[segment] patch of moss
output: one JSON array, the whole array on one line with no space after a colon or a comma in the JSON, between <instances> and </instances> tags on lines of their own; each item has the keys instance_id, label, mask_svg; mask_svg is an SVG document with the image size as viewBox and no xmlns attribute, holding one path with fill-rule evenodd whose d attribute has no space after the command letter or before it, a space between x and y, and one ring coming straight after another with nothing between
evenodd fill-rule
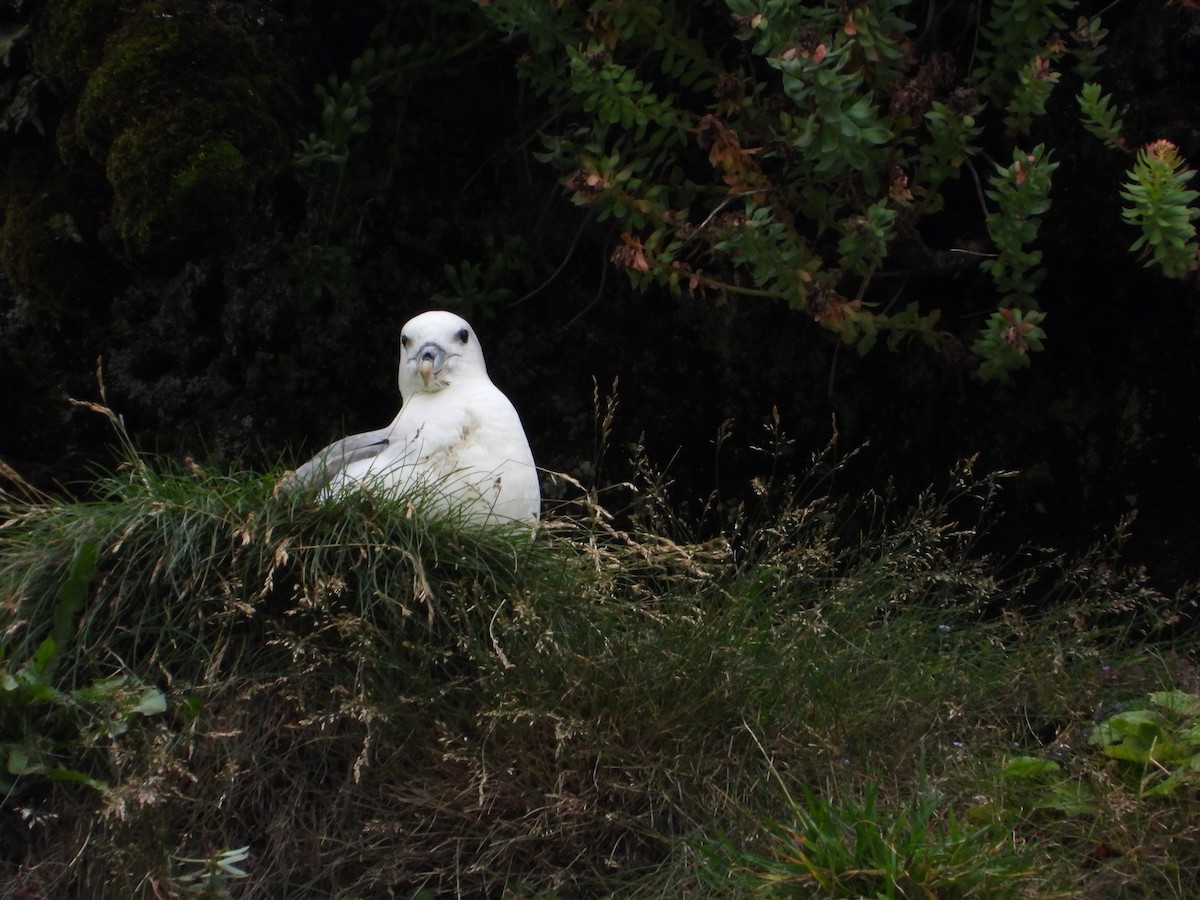
<instances>
[{"instance_id":1,"label":"patch of moss","mask_svg":"<svg viewBox=\"0 0 1200 900\"><path fill-rule=\"evenodd\" d=\"M24 297L33 321L55 322L65 315L88 312L111 291L109 258L96 241L88 214L89 204L60 176L48 170L45 155L31 149L11 155L0 201L0 268L17 293Z\"/></svg>"},{"instance_id":2,"label":"patch of moss","mask_svg":"<svg viewBox=\"0 0 1200 900\"><path fill-rule=\"evenodd\" d=\"M103 165L114 192L112 224L128 253L137 255L184 247L190 257L221 251L247 234L254 224L258 188L290 161L290 120L296 104L286 64L242 28L217 21L204 5L191 2L160 2L140 7L108 40L102 62L89 77L80 98L75 123L77 143Z\"/></svg>"},{"instance_id":3,"label":"patch of moss","mask_svg":"<svg viewBox=\"0 0 1200 900\"><path fill-rule=\"evenodd\" d=\"M123 0L48 0L41 13L34 32L34 53L37 65L50 87L58 93L76 97L90 74L99 63L106 39L125 19L127 5Z\"/></svg>"},{"instance_id":4,"label":"patch of moss","mask_svg":"<svg viewBox=\"0 0 1200 900\"><path fill-rule=\"evenodd\" d=\"M103 180L103 168L98 165L81 143L76 125L75 111L72 106L63 110L54 133L55 145L65 169L75 172L87 172L95 179Z\"/></svg>"},{"instance_id":5,"label":"patch of moss","mask_svg":"<svg viewBox=\"0 0 1200 900\"><path fill-rule=\"evenodd\" d=\"M108 178L114 190L113 222L126 245L136 251L165 248L168 243L184 240L190 253L198 249L212 252L229 249L246 236L253 219L253 200L257 186L252 162L228 139L185 135L182 139L170 116L147 120L140 128L124 130L112 145L107 162Z\"/></svg>"}]
</instances>

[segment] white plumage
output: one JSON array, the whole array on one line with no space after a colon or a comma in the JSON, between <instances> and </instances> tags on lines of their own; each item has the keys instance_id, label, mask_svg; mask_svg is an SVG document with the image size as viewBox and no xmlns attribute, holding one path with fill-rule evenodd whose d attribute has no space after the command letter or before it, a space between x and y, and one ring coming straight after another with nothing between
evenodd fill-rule
<instances>
[{"instance_id":1,"label":"white plumage","mask_svg":"<svg viewBox=\"0 0 1200 900\"><path fill-rule=\"evenodd\" d=\"M509 400L489 379L481 347L471 326L459 316L445 311L429 311L410 320L402 329L399 383L403 406L387 428L349 436L328 446L287 478L286 485L319 489L323 499L361 488L399 497L416 490L433 497L437 505L463 512L465 520L483 524L510 521L537 521L540 513L540 491L536 468L519 416Z\"/></svg>"}]
</instances>

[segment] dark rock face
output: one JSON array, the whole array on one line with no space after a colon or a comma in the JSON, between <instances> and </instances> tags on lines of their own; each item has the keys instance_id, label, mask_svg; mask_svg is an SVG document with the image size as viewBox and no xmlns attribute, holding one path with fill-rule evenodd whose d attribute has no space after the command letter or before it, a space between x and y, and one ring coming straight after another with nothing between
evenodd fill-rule
<instances>
[{"instance_id":1,"label":"dark rock face","mask_svg":"<svg viewBox=\"0 0 1200 900\"><path fill-rule=\"evenodd\" d=\"M66 405L64 395L95 397L95 360L102 356L110 400L148 447L256 466L292 459L340 434L380 425L394 413L397 328L416 311L447 304L447 263L461 282L475 276L458 261L495 261L508 291L456 306L481 333L493 377L520 409L540 464L586 477L626 478L628 445L638 443L669 472L682 503L720 487L735 499L765 464L760 427L778 411L788 444L777 464L799 472L836 429L840 449L868 448L832 489L857 492L893 479L909 494L942 477L956 460L978 454L980 468L1015 469L1006 504L1009 537L1070 547L1089 543L1137 509L1133 554L1170 582L1199 575L1200 530L1191 511L1200 500L1199 364L1200 294L1195 280L1174 283L1148 271L1127 251L1133 234L1120 220L1119 186L1127 163L1054 114L1040 124L1058 159L1052 209L1040 232L1048 277L1039 291L1050 334L1047 350L1007 388L978 384L956 362L915 347L858 358L793 311L744 299L724 304L635 293L607 261L616 235L566 204L552 172L531 167L525 151L546 112L523 104L508 49L494 43L456 66L417 56L403 79L374 81L371 121L342 164L294 165L300 140L328 128L308 86L349 70L377 26L416 46L426 26L446 41L479 27L467 9L405 26L366 4L332 12L295 2L50 2L26 14L30 37L14 45L6 64L14 84L27 75L26 105L10 90L0 186L0 384L0 456L41 484L78 479L111 441L103 424ZM1200 163L1200 21L1194 11L1138 5L1111 26L1104 84L1122 106L1130 142L1167 138ZM947 329L968 333L979 326L969 299L992 290L977 268L897 281L897 300L942 309ZM598 477L593 391L607 392L619 377L619 406L604 471ZM979 238L978 208L946 225L947 242ZM732 418L734 435L718 449L718 432ZM1075 103L1065 84L1053 102Z\"/></svg>"}]
</instances>

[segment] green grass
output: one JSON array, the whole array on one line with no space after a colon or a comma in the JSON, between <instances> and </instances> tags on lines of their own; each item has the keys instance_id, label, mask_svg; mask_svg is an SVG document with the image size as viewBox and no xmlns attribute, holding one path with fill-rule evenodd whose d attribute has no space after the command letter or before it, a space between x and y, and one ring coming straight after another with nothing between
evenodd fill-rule
<instances>
[{"instance_id":1,"label":"green grass","mask_svg":"<svg viewBox=\"0 0 1200 900\"><path fill-rule=\"evenodd\" d=\"M83 501L6 497L0 516L0 763L0 894L50 897L697 896L1188 896L1200 875L1193 708L1200 672L1167 638L1191 599L1163 597L1101 549L1077 561L1032 551L1020 560L991 561L978 550L979 524L995 501L995 483L962 473L905 509L871 497L850 505L785 491L752 513L736 512L714 538L700 540L654 495L627 529L614 528L594 505L528 532L473 528L423 512L423 499L391 504L364 497L325 506L274 493L272 478L169 468L134 458Z\"/></svg>"}]
</instances>

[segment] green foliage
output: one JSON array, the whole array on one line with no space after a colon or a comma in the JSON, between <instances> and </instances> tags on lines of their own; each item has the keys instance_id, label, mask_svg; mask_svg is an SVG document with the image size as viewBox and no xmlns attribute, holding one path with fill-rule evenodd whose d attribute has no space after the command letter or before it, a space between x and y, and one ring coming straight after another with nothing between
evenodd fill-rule
<instances>
[{"instance_id":1,"label":"green foliage","mask_svg":"<svg viewBox=\"0 0 1200 900\"><path fill-rule=\"evenodd\" d=\"M1098 17L1079 16L1075 29L1071 33L1074 43L1072 52L1076 60L1075 70L1079 77L1085 80L1093 78L1100 70L1100 59L1105 50L1104 42L1109 33Z\"/></svg>"},{"instance_id":2,"label":"green foliage","mask_svg":"<svg viewBox=\"0 0 1200 900\"><path fill-rule=\"evenodd\" d=\"M1010 166L997 166L986 195L998 208L987 216L988 231L998 251L995 256L984 261L981 267L990 274L1004 300L1001 309L990 315L972 349L981 359L979 374L984 379L1008 380L1012 371L1030 364L1029 352L1041 351L1046 335L1041 325L1046 315L1038 310L1035 292L1046 273L1039 267L1042 257L1041 250L1029 249L1036 239L1042 214L1050 207L1051 176L1059 164L1050 161L1046 149L1040 144L1029 153L1016 149Z\"/></svg>"},{"instance_id":3,"label":"green foliage","mask_svg":"<svg viewBox=\"0 0 1200 900\"><path fill-rule=\"evenodd\" d=\"M80 783L104 794L110 790L101 761L115 739L124 734L136 718L161 714L168 706L161 691L125 674L96 679L86 686L65 691L55 687L50 673L54 663L61 658L53 639L45 639L31 659L13 671L0 667L0 791L11 797L18 797L44 781Z\"/></svg>"},{"instance_id":4,"label":"green foliage","mask_svg":"<svg viewBox=\"0 0 1200 900\"><path fill-rule=\"evenodd\" d=\"M1004 783L1006 802L1024 815L1050 814L1075 816L1090 813L1095 809L1095 794L1083 779L1068 776L1059 762L1043 756L1015 756L1006 761L999 774ZM991 818L994 810L977 807L970 811L975 818Z\"/></svg>"},{"instance_id":5,"label":"green foliage","mask_svg":"<svg viewBox=\"0 0 1200 900\"><path fill-rule=\"evenodd\" d=\"M662 99L655 96L651 83L637 78L633 70L615 62L602 44L594 43L582 50L566 47L572 89L580 98L582 111L594 114L601 130L616 125L641 147L655 152L666 146L682 143L684 135L681 118L675 109L670 96Z\"/></svg>"},{"instance_id":6,"label":"green foliage","mask_svg":"<svg viewBox=\"0 0 1200 900\"><path fill-rule=\"evenodd\" d=\"M1030 365L1029 351L1038 351L1042 349L1046 334L1040 326L1046 314L1035 310L1029 311L1004 308L991 315L973 349L981 359L980 376L985 380L1008 381L1011 371Z\"/></svg>"},{"instance_id":7,"label":"green foliage","mask_svg":"<svg viewBox=\"0 0 1200 900\"><path fill-rule=\"evenodd\" d=\"M1141 251L1147 265L1157 264L1168 277L1183 277L1200 267L1200 247L1196 240L1196 228L1192 221L1200 216L1200 209L1190 205L1200 193L1185 186L1196 174L1186 164L1175 145L1165 140L1158 140L1140 150L1121 195L1128 205L1121 211L1125 221L1139 227L1142 233L1131 244L1134 251Z\"/></svg>"},{"instance_id":8,"label":"green foliage","mask_svg":"<svg viewBox=\"0 0 1200 900\"><path fill-rule=\"evenodd\" d=\"M1083 123L1087 130L1113 149L1124 149L1124 141L1121 135L1124 126L1112 105L1110 95L1102 95L1100 84L1088 82L1081 86L1078 101L1083 117Z\"/></svg>"},{"instance_id":9,"label":"green foliage","mask_svg":"<svg viewBox=\"0 0 1200 900\"><path fill-rule=\"evenodd\" d=\"M1200 782L1200 698L1193 692L1173 688L1150 692L1144 701L1134 703L1087 726L1087 742L1064 740L1047 754L1013 756L1002 765L997 801L979 804L968 811L969 818L1018 830L1028 828L1067 835L1076 827L1081 838L1110 847L1125 840L1137 845L1153 839L1144 829L1161 830L1160 817L1178 817L1182 825L1194 811L1195 788ZM1142 812L1144 820L1129 824L1128 836L1103 831L1116 809L1127 817L1132 809Z\"/></svg>"},{"instance_id":10,"label":"green foliage","mask_svg":"<svg viewBox=\"0 0 1200 900\"><path fill-rule=\"evenodd\" d=\"M1028 105L1028 100L1018 99L1032 87L1025 80L1026 75L1037 77L1028 67L1040 55L1044 58L1051 49L1050 42L1052 34L1066 29L1066 24L1059 14L1075 5L1069 0L995 0L990 7L990 17L982 29L978 54L982 64L973 75L982 93L997 103L1009 102L1010 114L1021 115L1019 108L1010 104ZM1044 89L1032 88L1037 94Z\"/></svg>"},{"instance_id":11,"label":"green foliage","mask_svg":"<svg viewBox=\"0 0 1200 900\"><path fill-rule=\"evenodd\" d=\"M402 69L403 60L412 53L413 48L385 46L381 49L369 48L351 63L349 78L340 81L336 73L330 75L326 85L315 84L314 91L322 106L321 119L323 135L312 133L301 145L293 161L298 168L306 168L320 162L343 168L349 159L349 143L354 137L365 134L371 127L370 111L373 105L369 94L382 78L395 78Z\"/></svg>"},{"instance_id":12,"label":"green foliage","mask_svg":"<svg viewBox=\"0 0 1200 900\"><path fill-rule=\"evenodd\" d=\"M733 1L734 31L723 30L706 10L684 17L672 3L609 3L557 10L517 0L483 5L494 26L530 42L531 54L517 70L552 102L574 110L586 125L567 134L547 135L544 160L561 167L574 202L594 209L598 221L614 217L626 232L612 259L637 285L661 284L680 294L726 296L740 294L780 299L865 350L881 331L922 332L934 347L945 338L931 329L937 314L879 313L864 295L873 275L885 266L894 237L943 205L937 187L958 175L979 133L976 104L968 90L949 98L947 70L933 62L915 72L905 53L911 24L901 2L839 7ZM743 43L768 69L740 64L714 53L717 41ZM706 169L690 148L696 146L709 157Z\"/></svg>"},{"instance_id":13,"label":"green foliage","mask_svg":"<svg viewBox=\"0 0 1200 900\"><path fill-rule=\"evenodd\" d=\"M1131 709L1113 715L1095 725L1090 741L1112 759L1122 761L1127 771L1136 775L1138 794L1144 796L1168 796L1200 785L1200 696L1179 690L1153 692L1148 695L1148 704L1143 708Z\"/></svg>"},{"instance_id":14,"label":"green foliage","mask_svg":"<svg viewBox=\"0 0 1200 900\"><path fill-rule=\"evenodd\" d=\"M768 85L741 68L725 69L705 46L716 33L706 12L684 18L673 4L598 4L589 16L575 10L554 12L554 28L532 26L538 15L529 3L501 2L483 8L496 26L529 39L536 52L518 71L556 101L568 104L594 123L583 135L548 135L545 159L563 168L574 202L592 207L600 221L612 216L627 230L612 259L638 285L663 284L680 293L775 297L804 310L853 342L888 325L886 317L873 322L863 303L838 293L839 259L855 277L866 278L880 263L899 224L900 205L887 197L891 166L899 161L889 144L895 136L880 103L902 78L900 37L912 27L895 12L904 4L875 4L855 10L848 21L836 11L769 2L760 12L747 3L731 4L738 30L720 37L744 42L777 73L778 90L788 101L773 112L762 103ZM828 262L804 234L810 221L842 236ZM696 167L689 145L707 152L709 168ZM840 26L833 41L820 44L808 37ZM750 274L750 285L735 275L739 269ZM710 88L716 102L702 102ZM831 194L830 182L845 182ZM861 54L874 62L865 68Z\"/></svg>"},{"instance_id":15,"label":"green foliage","mask_svg":"<svg viewBox=\"0 0 1200 900\"><path fill-rule=\"evenodd\" d=\"M914 195L919 198L929 214L944 209L944 198L938 189L948 180L956 178L967 160L979 151L975 143L984 129L975 116L980 107L972 104L969 94L952 105L934 101L924 116L928 139L920 148L919 168L924 174L925 185L914 188Z\"/></svg>"},{"instance_id":16,"label":"green foliage","mask_svg":"<svg viewBox=\"0 0 1200 900\"><path fill-rule=\"evenodd\" d=\"M51 617L51 635L43 640L25 663L14 669L0 668L0 791L13 798L25 793L42 780L82 783L103 793L109 790L108 782L89 771L108 743L126 732L135 717L158 715L166 710L165 696L156 688L148 687L128 674L98 678L85 686L65 691L55 686L55 669L64 658L74 636L75 620L96 574L97 546L87 541L77 547L67 575L58 590ZM63 760L73 761L73 766L64 765Z\"/></svg>"},{"instance_id":17,"label":"green foliage","mask_svg":"<svg viewBox=\"0 0 1200 900\"><path fill-rule=\"evenodd\" d=\"M1018 148L1013 151L1013 162L1007 166L997 165L995 173L989 178L990 188L986 196L999 207L987 216L988 231L998 251L995 257L984 261L982 266L992 277L1006 305L1014 306L1025 310L1036 309L1035 292L1045 273L1037 268L1042 258L1042 251L1027 249L1036 239L1040 224L1040 216L1050 208L1051 175L1059 165L1049 160L1049 154L1042 144L1027 153Z\"/></svg>"},{"instance_id":18,"label":"green foliage","mask_svg":"<svg viewBox=\"0 0 1200 900\"><path fill-rule=\"evenodd\" d=\"M480 264L467 260L462 261L457 267L447 263L442 269L450 290L449 294L437 293L430 297L430 303L436 305L452 305L465 311L470 309L472 303L490 304L507 297L510 293L507 289L497 286L500 274L508 270L507 254L498 251L491 258L487 270ZM519 248L520 240L514 239L513 243Z\"/></svg>"},{"instance_id":19,"label":"green foliage","mask_svg":"<svg viewBox=\"0 0 1200 900\"><path fill-rule=\"evenodd\" d=\"M865 277L882 264L887 247L895 233L896 211L888 207L885 201L881 200L869 207L862 216L853 217L840 224L843 232L839 245L843 266Z\"/></svg>"},{"instance_id":20,"label":"green foliage","mask_svg":"<svg viewBox=\"0 0 1200 900\"><path fill-rule=\"evenodd\" d=\"M1174 624L1174 602L1118 574L1102 556L1068 563L1049 556L1008 579L975 545L998 484L958 471L949 487L902 509L881 496L846 505L816 498L814 484L761 480L762 507L734 509L716 538L698 542L646 472L628 530L585 497L577 519L547 519L539 535L469 527L429 512L420 493L391 504L361 496L323 505L274 494L272 478L168 467L135 458L94 487L89 501L3 499L0 572L7 660L3 682L3 758L14 790L5 798L30 822L59 817L26 865L0 871L0 885L39 884L41 897L79 895L82 884L103 885L96 897L136 896L155 883L183 892L244 897L496 892L668 896L729 889L842 895L1002 891L1036 876L1038 885L1064 886L1079 875L1076 845L1003 839L1004 825L974 815L983 764L1058 723L1088 715L1098 658L1138 652L1100 622L1153 629ZM248 867L241 849L248 833L262 836ZM912 748L921 746L928 766L914 773Z\"/></svg>"},{"instance_id":21,"label":"green foliage","mask_svg":"<svg viewBox=\"0 0 1200 900\"><path fill-rule=\"evenodd\" d=\"M638 4L616 0L564 6L521 0L496 0L479 7L506 39L527 46L517 71L570 125L542 136L548 150L538 157L559 168L571 200L621 229L611 260L638 286L662 285L678 295L770 298L785 302L864 351L881 332L921 333L927 345L949 351L960 336L933 330L940 316L916 298L918 314L896 318L880 281L906 267L897 257L951 214L960 222L979 212L947 205L946 186L979 158L1012 158L991 177L988 195L998 206L984 215L996 254L983 265L997 286L991 309L1037 310L1036 290L1044 274L1036 242L1039 224L1049 209L1052 144L1040 143L1027 152L1024 137L1043 129L1053 91L1065 72L1089 78L1099 72L1107 32L1098 17L1080 18L1072 30L1063 17L1077 5L1065 0L1000 0L987 6L968 71L957 71L953 57L923 30L942 15L906 2L798 4L774 0L728 0L733 26L721 11L660 0ZM1092 84L1080 93L1080 120L1118 150L1120 122ZM1030 341L1015 354L1000 350L979 360L983 378L1005 378L1042 346ZM1170 237L1156 233L1153 242L1169 255ZM972 345L976 352L994 348L986 337Z\"/></svg>"},{"instance_id":22,"label":"green foliage","mask_svg":"<svg viewBox=\"0 0 1200 900\"><path fill-rule=\"evenodd\" d=\"M801 797L787 801L794 821L789 825L770 824L770 855L736 854L736 867L750 873L748 879L775 896L817 896L833 898L991 895L1016 890L1033 875L1010 842L987 826L973 826L943 807L944 797L924 788L909 799L890 804L881 801L878 785L868 782L859 798L828 800L801 786Z\"/></svg>"},{"instance_id":23,"label":"green foliage","mask_svg":"<svg viewBox=\"0 0 1200 900\"><path fill-rule=\"evenodd\" d=\"M1019 69L1016 88L1007 108L1008 114L1005 119L1005 124L1016 133L1026 136L1031 130L1034 120L1045 115L1047 103L1054 87L1060 80L1059 74L1051 69L1051 60L1038 55Z\"/></svg>"}]
</instances>

